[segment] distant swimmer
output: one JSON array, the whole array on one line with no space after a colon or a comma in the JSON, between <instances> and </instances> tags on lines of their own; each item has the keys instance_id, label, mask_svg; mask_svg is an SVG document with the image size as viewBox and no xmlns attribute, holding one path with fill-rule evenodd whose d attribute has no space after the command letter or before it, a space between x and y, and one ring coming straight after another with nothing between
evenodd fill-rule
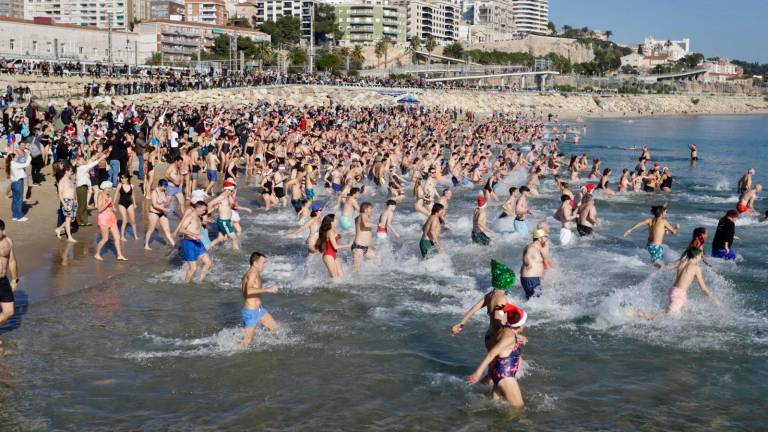
<instances>
[{"instance_id":1,"label":"distant swimmer","mask_svg":"<svg viewBox=\"0 0 768 432\"><path fill-rule=\"evenodd\" d=\"M753 188L742 193L737 204L736 209L740 214L745 213L749 211L755 211L754 204L757 197L757 194L763 191L763 186L759 184Z\"/></svg>"},{"instance_id":2,"label":"distant swimmer","mask_svg":"<svg viewBox=\"0 0 768 432\"><path fill-rule=\"evenodd\" d=\"M430 215L422 228L422 235L419 244L420 251L423 258L428 258L435 253L441 251L440 239L441 227L440 221L445 213L445 209L442 204L437 203L432 206L431 215Z\"/></svg>"},{"instance_id":3,"label":"distant swimmer","mask_svg":"<svg viewBox=\"0 0 768 432\"><path fill-rule=\"evenodd\" d=\"M715 258L721 258L727 260L736 260L736 254L733 248L733 241L739 238L735 234L735 221L739 218L739 213L735 210L728 210L724 216L719 220L713 241L712 246L711 256Z\"/></svg>"},{"instance_id":4,"label":"distant swimmer","mask_svg":"<svg viewBox=\"0 0 768 432\"><path fill-rule=\"evenodd\" d=\"M386 203L386 207L380 216L377 226L377 238L382 239L386 239L390 232L397 238L401 237L394 229L392 225L394 214L397 204L396 200L390 199Z\"/></svg>"},{"instance_id":5,"label":"distant swimmer","mask_svg":"<svg viewBox=\"0 0 768 432\"><path fill-rule=\"evenodd\" d=\"M691 162L695 162L698 161L698 152L697 145L695 144L690 144L689 146L690 154L690 158Z\"/></svg>"},{"instance_id":6,"label":"distant swimmer","mask_svg":"<svg viewBox=\"0 0 768 432\"><path fill-rule=\"evenodd\" d=\"M624 233L625 238L635 230L643 226L647 225L649 229L648 240L646 248L650 255L653 267L661 268L663 260L663 245L664 237L667 232L676 235L680 227L679 223L673 227L667 220L667 206L653 206L651 209L652 218L647 218L633 226Z\"/></svg>"},{"instance_id":7,"label":"distant swimmer","mask_svg":"<svg viewBox=\"0 0 768 432\"><path fill-rule=\"evenodd\" d=\"M515 285L516 277L515 273L506 265L495 260L491 260L491 283L493 290L482 297L466 312L460 322L453 326L451 330L453 335L458 335L475 313L484 308L489 318L489 325L484 338L486 349L489 350L495 345L499 331L502 327L503 315L502 307L510 303L507 294Z\"/></svg>"},{"instance_id":8,"label":"distant swimmer","mask_svg":"<svg viewBox=\"0 0 768 432\"><path fill-rule=\"evenodd\" d=\"M0 326L4 325L14 314L15 300L14 294L17 288L18 278L18 271L17 262L15 257L13 241L6 234L4 221L0 219L0 305L1 309L0 316Z\"/></svg>"},{"instance_id":9,"label":"distant swimmer","mask_svg":"<svg viewBox=\"0 0 768 432\"><path fill-rule=\"evenodd\" d=\"M668 292L668 299L666 309L666 314L679 314L687 302L688 298L688 292L691 285L695 281L702 292L706 296L716 305L722 306L705 284L700 265L703 255L701 249L694 247L688 247L684 253L681 259L670 265L669 270L675 269L677 273L673 286ZM643 318L652 319L656 317L657 313L636 311L636 315Z\"/></svg>"},{"instance_id":10,"label":"distant swimmer","mask_svg":"<svg viewBox=\"0 0 768 432\"><path fill-rule=\"evenodd\" d=\"M256 327L260 324L271 331L275 331L279 328L278 324L267 310L263 307L260 295L267 293L278 293L278 287L262 287L261 273L263 272L266 259L265 255L259 252L253 252L250 257L250 266L242 279L241 288L244 299L244 305L241 311L241 315L243 320L244 333L241 345L244 349L249 346L253 338Z\"/></svg>"},{"instance_id":11,"label":"distant swimmer","mask_svg":"<svg viewBox=\"0 0 768 432\"><path fill-rule=\"evenodd\" d=\"M549 256L549 251L547 246L548 238L545 230L541 229L537 229L533 234L531 243L524 248L523 253L523 258L520 272L521 276L520 280L527 299L541 296L541 278L543 277L545 270L552 266Z\"/></svg>"},{"instance_id":12,"label":"distant swimmer","mask_svg":"<svg viewBox=\"0 0 768 432\"><path fill-rule=\"evenodd\" d=\"M466 378L467 383L471 385L480 381L487 368L494 385L491 395L492 400L504 399L514 411L519 411L525 406L520 388L516 379L516 375L522 362L521 347L529 341L520 334L527 320L527 313L513 304L507 304L500 309L503 311L500 330L497 337L496 342L472 374Z\"/></svg>"},{"instance_id":13,"label":"distant swimmer","mask_svg":"<svg viewBox=\"0 0 768 432\"><path fill-rule=\"evenodd\" d=\"M739 194L743 194L747 192L752 189L752 178L756 172L754 168L750 168L740 179L737 183L737 190Z\"/></svg>"},{"instance_id":14,"label":"distant swimmer","mask_svg":"<svg viewBox=\"0 0 768 432\"><path fill-rule=\"evenodd\" d=\"M487 225L487 216L485 210L487 203L486 198L478 197L477 200L477 206L474 211L473 218L473 227L471 235L471 238L474 243L484 246L490 245L491 240L487 234L495 234Z\"/></svg>"}]
</instances>

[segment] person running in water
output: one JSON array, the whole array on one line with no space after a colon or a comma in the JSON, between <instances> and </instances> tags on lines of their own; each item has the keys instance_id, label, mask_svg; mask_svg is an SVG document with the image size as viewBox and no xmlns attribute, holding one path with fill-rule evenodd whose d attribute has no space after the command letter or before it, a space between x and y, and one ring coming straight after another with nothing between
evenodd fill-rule
<instances>
[{"instance_id":1,"label":"person running in water","mask_svg":"<svg viewBox=\"0 0 768 432\"><path fill-rule=\"evenodd\" d=\"M351 248L353 259L353 265L354 271L359 271L363 258L370 258L376 255L371 245L372 233L374 225L371 221L371 217L373 212L373 205L369 202L363 202L360 207L360 213L355 220L355 236Z\"/></svg>"},{"instance_id":2,"label":"person running in water","mask_svg":"<svg viewBox=\"0 0 768 432\"><path fill-rule=\"evenodd\" d=\"M554 218L561 223L561 228L559 236L561 244L563 246L568 245L572 241L573 235L572 230L571 232L572 221L577 219L578 217L573 208L571 196L564 194L561 197L561 205L554 215Z\"/></svg>"},{"instance_id":3,"label":"person running in water","mask_svg":"<svg viewBox=\"0 0 768 432\"><path fill-rule=\"evenodd\" d=\"M188 269L185 276L185 283L191 282L198 267L198 262L203 265L199 275L198 282L202 282L209 271L211 267L211 260L206 248L201 239L202 218L208 213L208 206L204 201L199 201L192 204L193 212L185 212L184 216L180 222L178 231L183 237L181 245L183 258L188 264Z\"/></svg>"},{"instance_id":4,"label":"person running in water","mask_svg":"<svg viewBox=\"0 0 768 432\"><path fill-rule=\"evenodd\" d=\"M431 214L423 226L423 232L419 244L419 246L422 257L426 259L436 252L440 252L441 248L440 241L441 226L440 221L445 214L445 210L442 204L437 203L432 206Z\"/></svg>"},{"instance_id":5,"label":"person running in water","mask_svg":"<svg viewBox=\"0 0 768 432\"><path fill-rule=\"evenodd\" d=\"M736 254L733 248L733 244L734 240L739 238L735 234L735 221L739 218L739 213L735 210L728 210L726 214L719 220L713 241L712 246L711 256L715 258L721 258L727 260L736 260Z\"/></svg>"},{"instance_id":6,"label":"person running in water","mask_svg":"<svg viewBox=\"0 0 768 432\"><path fill-rule=\"evenodd\" d=\"M527 208L528 196L531 190L526 186L522 186L518 189L520 194L515 205L515 213L516 217L514 223L515 231L520 234L527 235L529 231L525 217L532 214L531 210Z\"/></svg>"},{"instance_id":7,"label":"person running in water","mask_svg":"<svg viewBox=\"0 0 768 432\"><path fill-rule=\"evenodd\" d=\"M677 274L673 286L668 292L668 299L665 313L669 315L679 314L687 303L689 290L691 285L696 282L699 288L705 296L709 297L712 302L718 306L722 307L722 304L714 297L704 281L702 270L700 266L703 256L702 249L692 246L687 248L680 260L676 261L667 268L670 270L676 270ZM657 313L641 311L636 311L635 314L643 318L652 319L656 317Z\"/></svg>"},{"instance_id":8,"label":"person running in water","mask_svg":"<svg viewBox=\"0 0 768 432\"><path fill-rule=\"evenodd\" d=\"M396 238L400 238L400 235L396 232L392 226L392 222L394 217L394 212L398 203L395 200L389 199L386 204L387 206L380 216L379 221L377 227L377 237L380 239L386 239L389 232L391 232Z\"/></svg>"},{"instance_id":9,"label":"person running in water","mask_svg":"<svg viewBox=\"0 0 768 432\"><path fill-rule=\"evenodd\" d=\"M278 287L262 287L261 273L263 272L266 259L265 255L259 252L253 252L249 258L250 265L241 281L241 287L244 303L241 313L244 328L244 332L241 347L246 348L251 344L256 327L260 324L271 331L275 331L279 328L278 324L268 311L262 306L261 295L267 293L278 293Z\"/></svg>"},{"instance_id":10,"label":"person running in water","mask_svg":"<svg viewBox=\"0 0 768 432\"><path fill-rule=\"evenodd\" d=\"M663 261L663 243L665 234L668 232L676 236L681 225L672 226L667 219L667 206L655 206L651 208L652 218L647 218L633 226L624 233L624 237L626 237L635 230L643 226L647 225L649 229L648 240L646 248L650 255L652 261L652 265L657 268L661 268Z\"/></svg>"},{"instance_id":11,"label":"person running in water","mask_svg":"<svg viewBox=\"0 0 768 432\"><path fill-rule=\"evenodd\" d=\"M755 211L754 204L758 193L763 191L763 186L759 184L753 188L746 191L742 193L737 204L736 209L740 214L745 213L749 211Z\"/></svg>"},{"instance_id":12,"label":"person running in water","mask_svg":"<svg viewBox=\"0 0 768 432\"><path fill-rule=\"evenodd\" d=\"M737 184L737 190L739 194L743 194L752 189L752 178L756 172L754 168L750 168L740 179Z\"/></svg>"},{"instance_id":13,"label":"person running in water","mask_svg":"<svg viewBox=\"0 0 768 432\"><path fill-rule=\"evenodd\" d=\"M546 270L552 266L547 245L548 237L544 229L537 229L532 236L532 241L523 251L523 258L520 272L521 274L521 283L527 299L540 296L541 292L540 288L541 284L541 278Z\"/></svg>"},{"instance_id":14,"label":"person running in water","mask_svg":"<svg viewBox=\"0 0 768 432\"><path fill-rule=\"evenodd\" d=\"M488 246L491 242L491 240L488 236L488 234L495 234L487 225L487 218L485 210L488 201L483 197L479 197L477 200L477 207L474 211L473 218L473 229L471 234L471 238L474 243L484 246Z\"/></svg>"},{"instance_id":15,"label":"person running in water","mask_svg":"<svg viewBox=\"0 0 768 432\"><path fill-rule=\"evenodd\" d=\"M501 322L501 329L498 334L496 342L472 374L466 378L467 383L471 385L480 381L487 368L494 385L491 395L492 400L504 399L512 409L518 412L524 407L524 403L521 391L516 378L522 359L521 352L522 346L529 341L520 334L527 320L527 314L520 308L511 304L507 304L501 309L504 313Z\"/></svg>"}]
</instances>

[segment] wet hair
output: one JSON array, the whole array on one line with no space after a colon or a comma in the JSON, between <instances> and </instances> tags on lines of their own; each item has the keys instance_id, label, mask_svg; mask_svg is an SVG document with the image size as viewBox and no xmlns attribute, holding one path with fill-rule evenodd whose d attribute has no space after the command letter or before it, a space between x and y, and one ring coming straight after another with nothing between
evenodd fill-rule
<instances>
[{"instance_id":1,"label":"wet hair","mask_svg":"<svg viewBox=\"0 0 768 432\"><path fill-rule=\"evenodd\" d=\"M437 203L433 205L431 211L431 215L435 215L439 212L444 209L444 206L442 204L438 203Z\"/></svg>"},{"instance_id":2,"label":"wet hair","mask_svg":"<svg viewBox=\"0 0 768 432\"><path fill-rule=\"evenodd\" d=\"M689 246L684 252L683 254L684 258L689 260L694 258L702 254L703 253L702 249L693 246Z\"/></svg>"},{"instance_id":3,"label":"wet hair","mask_svg":"<svg viewBox=\"0 0 768 432\"><path fill-rule=\"evenodd\" d=\"M369 202L364 202L360 205L360 209L359 211L361 214L368 210L368 209L373 207L373 205Z\"/></svg>"},{"instance_id":4,"label":"wet hair","mask_svg":"<svg viewBox=\"0 0 768 432\"><path fill-rule=\"evenodd\" d=\"M396 206L397 204L397 202L395 200L389 199L386 203L387 206Z\"/></svg>"},{"instance_id":5,"label":"wet hair","mask_svg":"<svg viewBox=\"0 0 768 432\"><path fill-rule=\"evenodd\" d=\"M350 196L352 196L360 192L360 189L356 187L352 187L354 188L351 188L348 194Z\"/></svg>"},{"instance_id":6,"label":"wet hair","mask_svg":"<svg viewBox=\"0 0 768 432\"><path fill-rule=\"evenodd\" d=\"M260 252L256 251L250 255L250 260L249 258L250 265L252 265L261 258L266 258L266 255Z\"/></svg>"},{"instance_id":7,"label":"wet hair","mask_svg":"<svg viewBox=\"0 0 768 432\"><path fill-rule=\"evenodd\" d=\"M603 175L607 175L611 173L611 169L610 168L606 168L605 170L604 168Z\"/></svg>"},{"instance_id":8,"label":"wet hair","mask_svg":"<svg viewBox=\"0 0 768 432\"><path fill-rule=\"evenodd\" d=\"M728 210L725 215L726 218L737 218L739 215L738 211L733 209L729 210Z\"/></svg>"},{"instance_id":9,"label":"wet hair","mask_svg":"<svg viewBox=\"0 0 768 432\"><path fill-rule=\"evenodd\" d=\"M653 206L651 209L651 214L655 217L660 217L666 209L666 207L664 206Z\"/></svg>"},{"instance_id":10,"label":"wet hair","mask_svg":"<svg viewBox=\"0 0 768 432\"><path fill-rule=\"evenodd\" d=\"M562 195L561 196L561 202L571 201L571 198L569 195L565 194Z\"/></svg>"},{"instance_id":11,"label":"wet hair","mask_svg":"<svg viewBox=\"0 0 768 432\"><path fill-rule=\"evenodd\" d=\"M332 228L335 218L335 214L329 214L323 217L319 231L318 238L316 242L315 246L318 251L324 251L324 250L328 235L328 231Z\"/></svg>"},{"instance_id":12,"label":"wet hair","mask_svg":"<svg viewBox=\"0 0 768 432\"><path fill-rule=\"evenodd\" d=\"M0 220L0 231L4 231L5 229L5 223L1 218Z\"/></svg>"},{"instance_id":13,"label":"wet hair","mask_svg":"<svg viewBox=\"0 0 768 432\"><path fill-rule=\"evenodd\" d=\"M526 192L530 192L530 190L527 185L526 187L525 185L519 188L519 190L521 193Z\"/></svg>"},{"instance_id":14,"label":"wet hair","mask_svg":"<svg viewBox=\"0 0 768 432\"><path fill-rule=\"evenodd\" d=\"M509 194L512 195L517 192L517 187L510 187L509 190Z\"/></svg>"}]
</instances>

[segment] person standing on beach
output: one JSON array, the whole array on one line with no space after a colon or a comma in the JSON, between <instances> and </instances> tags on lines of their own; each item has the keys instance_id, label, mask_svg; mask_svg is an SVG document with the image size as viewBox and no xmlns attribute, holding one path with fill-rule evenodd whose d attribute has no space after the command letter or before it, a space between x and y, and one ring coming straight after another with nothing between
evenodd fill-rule
<instances>
[{"instance_id":1,"label":"person standing on beach","mask_svg":"<svg viewBox=\"0 0 768 432\"><path fill-rule=\"evenodd\" d=\"M166 173L166 179L168 183L166 194L169 197L175 197L179 205L178 212L179 215L183 215L185 207L185 200L182 187L183 181L183 176L181 173L181 166L184 159L180 156L176 156L168 167Z\"/></svg>"},{"instance_id":2,"label":"person standing on beach","mask_svg":"<svg viewBox=\"0 0 768 432\"><path fill-rule=\"evenodd\" d=\"M266 259L265 255L259 252L253 252L250 257L250 266L243 277L241 283L241 288L244 300L244 304L241 313L243 321L244 331L241 347L246 348L251 344L256 327L260 324L271 331L275 331L279 328L278 324L271 315L263 306L260 296L267 293L278 293L278 287L262 287L261 273L263 272Z\"/></svg>"},{"instance_id":3,"label":"person standing on beach","mask_svg":"<svg viewBox=\"0 0 768 432\"><path fill-rule=\"evenodd\" d=\"M31 163L31 157L28 149L26 149L26 144L22 144L19 150L14 153L12 151L7 157L7 162L10 172L12 202L11 205L13 221L20 222L26 222L28 219L24 214L23 208L25 196L25 180L27 177L26 169Z\"/></svg>"},{"instance_id":4,"label":"person standing on beach","mask_svg":"<svg viewBox=\"0 0 768 432\"><path fill-rule=\"evenodd\" d=\"M62 231L66 233L68 241L72 243L76 242L71 233L71 222L77 215L78 203L76 199L75 189L72 177L73 169L69 162L62 162L60 176L57 185L61 211L64 218L63 223L54 230L57 238L61 239Z\"/></svg>"},{"instance_id":5,"label":"person standing on beach","mask_svg":"<svg viewBox=\"0 0 768 432\"><path fill-rule=\"evenodd\" d=\"M14 251L13 241L6 235L5 228L5 222L0 219L0 305L1 309L0 314L0 326L4 325L14 314L14 305L15 299L14 294L16 290L18 281L18 269Z\"/></svg>"},{"instance_id":6,"label":"person standing on beach","mask_svg":"<svg viewBox=\"0 0 768 432\"><path fill-rule=\"evenodd\" d=\"M657 268L661 268L663 261L663 245L664 237L667 232L676 235L680 228L679 224L672 226L667 219L667 206L655 206L651 208L652 218L647 218L633 226L624 233L624 237L627 237L630 233L646 224L649 228L648 240L646 248L650 255L652 261L652 265Z\"/></svg>"},{"instance_id":7,"label":"person standing on beach","mask_svg":"<svg viewBox=\"0 0 768 432\"><path fill-rule=\"evenodd\" d=\"M89 190L92 186L90 171L96 167L100 161L105 160L106 154L102 152L96 152L88 162L84 155L80 154L76 160L75 178L76 188L76 196L78 205L76 215L76 220L79 227L92 225L88 222L88 194Z\"/></svg>"}]
</instances>

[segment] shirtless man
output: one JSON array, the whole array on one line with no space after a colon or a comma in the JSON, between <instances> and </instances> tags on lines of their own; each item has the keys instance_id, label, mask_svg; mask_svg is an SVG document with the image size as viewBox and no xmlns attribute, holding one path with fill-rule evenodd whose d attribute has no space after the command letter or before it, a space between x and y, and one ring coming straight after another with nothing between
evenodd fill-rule
<instances>
[{"instance_id":1,"label":"shirtless man","mask_svg":"<svg viewBox=\"0 0 768 432\"><path fill-rule=\"evenodd\" d=\"M305 175L304 169L302 166L298 171L296 176L293 178L284 182L284 187L288 188L291 200L291 204L297 214L303 207L307 201L305 197L305 190L302 186L304 181Z\"/></svg>"},{"instance_id":2,"label":"shirtless man","mask_svg":"<svg viewBox=\"0 0 768 432\"><path fill-rule=\"evenodd\" d=\"M432 253L441 251L440 238L439 240L441 229L440 218L444 216L445 210L442 204L437 203L432 206L431 214L423 226L423 233L419 243L419 247L423 258L428 258Z\"/></svg>"},{"instance_id":3,"label":"shirtless man","mask_svg":"<svg viewBox=\"0 0 768 432\"><path fill-rule=\"evenodd\" d=\"M597 210L594 202L594 198L590 192L582 197L582 201L578 209L577 232L581 237L592 235L594 226L599 224L597 217Z\"/></svg>"},{"instance_id":4,"label":"shirtless man","mask_svg":"<svg viewBox=\"0 0 768 432\"><path fill-rule=\"evenodd\" d=\"M515 231L526 236L529 232L525 217L532 214L531 210L527 206L529 190L528 186L521 186L519 189L520 195L515 206L515 215L516 217L514 223Z\"/></svg>"},{"instance_id":5,"label":"shirtless man","mask_svg":"<svg viewBox=\"0 0 768 432\"><path fill-rule=\"evenodd\" d=\"M206 172L208 183L205 189L205 193L207 196L211 196L211 191L216 184L218 180L218 169L220 161L217 155L214 151L209 151L205 158L206 164Z\"/></svg>"},{"instance_id":6,"label":"shirtless man","mask_svg":"<svg viewBox=\"0 0 768 432\"><path fill-rule=\"evenodd\" d=\"M18 277L18 271L13 242L5 233L5 224L3 220L0 220L0 305L1 309L0 316L0 327L4 325L14 314L14 304L15 300L14 295L17 287Z\"/></svg>"},{"instance_id":7,"label":"shirtless man","mask_svg":"<svg viewBox=\"0 0 768 432\"><path fill-rule=\"evenodd\" d=\"M371 246L373 224L370 220L373 212L373 208L372 204L368 202L363 202L360 207L360 213L355 220L355 235L354 240L351 246L352 255L353 255L354 270L359 271L361 263L364 257L369 258L376 256Z\"/></svg>"},{"instance_id":8,"label":"shirtless man","mask_svg":"<svg viewBox=\"0 0 768 432\"><path fill-rule=\"evenodd\" d=\"M486 198L480 196L477 200L477 205L473 215L473 229L471 235L472 241L477 244L484 246L488 246L491 242L491 240L488 236L488 234L495 234L487 225L487 218L485 210L487 203Z\"/></svg>"},{"instance_id":9,"label":"shirtless man","mask_svg":"<svg viewBox=\"0 0 768 432\"><path fill-rule=\"evenodd\" d=\"M207 213L207 203L199 201L192 204L193 211L186 212L179 224L178 232L183 236L181 247L184 261L188 263L188 269L185 278L185 283L190 283L197 269L198 262L202 264L202 268L197 282L202 282L209 271L211 266L211 260L203 243L200 238L202 223L202 219Z\"/></svg>"},{"instance_id":10,"label":"shirtless man","mask_svg":"<svg viewBox=\"0 0 768 432\"><path fill-rule=\"evenodd\" d=\"M749 211L756 211L754 207L754 203L756 199L758 193L763 191L763 186L759 184L752 189L748 190L741 194L738 202L736 207L737 211L741 214L745 213Z\"/></svg>"},{"instance_id":11,"label":"shirtless man","mask_svg":"<svg viewBox=\"0 0 768 432\"><path fill-rule=\"evenodd\" d=\"M262 305L260 295L267 293L277 293L277 287L262 287L261 273L263 272L266 259L265 255L259 252L253 252L250 257L250 266L241 281L241 287L244 300L244 305L241 311L241 315L243 320L244 332L243 339L241 343L242 348L248 347L252 341L256 326L261 324L271 331L276 331L279 327L277 323Z\"/></svg>"},{"instance_id":12,"label":"shirtless man","mask_svg":"<svg viewBox=\"0 0 768 432\"><path fill-rule=\"evenodd\" d=\"M667 219L667 206L655 206L651 208L652 218L647 218L633 226L624 233L625 238L634 230L646 225L649 227L648 242L646 246L651 258L653 267L661 268L663 257L663 245L664 237L667 232L676 235L681 225L672 226Z\"/></svg>"},{"instance_id":13,"label":"shirtless man","mask_svg":"<svg viewBox=\"0 0 768 432\"><path fill-rule=\"evenodd\" d=\"M185 207L185 201L182 188L183 176L181 173L181 168L183 160L182 156L177 156L169 166L166 172L166 177L168 184L166 191L167 196L176 198L179 205L178 214L183 216Z\"/></svg>"},{"instance_id":14,"label":"shirtless man","mask_svg":"<svg viewBox=\"0 0 768 432\"><path fill-rule=\"evenodd\" d=\"M572 241L573 235L571 229L573 220L577 219L578 217L571 204L572 199L570 195L563 194L561 197L561 205L555 213L553 217L561 223L561 228L559 236L561 245L568 245Z\"/></svg>"},{"instance_id":15,"label":"shirtless man","mask_svg":"<svg viewBox=\"0 0 768 432\"><path fill-rule=\"evenodd\" d=\"M58 183L58 194L61 206L61 211L64 218L63 224L55 229L56 238L61 238L62 230L66 233L68 241L72 243L76 242L71 233L71 222L77 215L77 211L78 205L76 197L76 192L72 176L74 172L73 167L66 161L63 174Z\"/></svg>"},{"instance_id":16,"label":"shirtless man","mask_svg":"<svg viewBox=\"0 0 768 432\"><path fill-rule=\"evenodd\" d=\"M704 281L700 264L703 257L703 253L701 249L694 246L690 246L685 251L682 258L669 266L667 270L675 269L677 273L673 286L668 293L668 303L666 309L666 314L671 315L675 315L680 313L687 302L688 292L694 281L705 296L709 297L712 302L718 306L722 307L722 304L714 297ZM635 315L648 319L652 319L656 317L657 313L639 311L635 311Z\"/></svg>"},{"instance_id":17,"label":"shirtless man","mask_svg":"<svg viewBox=\"0 0 768 432\"><path fill-rule=\"evenodd\" d=\"M398 203L394 200L391 199L386 202L387 206L380 216L379 221L377 227L377 237L380 239L386 239L389 232L391 232L396 238L400 238L399 234L395 231L391 224L393 220L394 214L397 204Z\"/></svg>"},{"instance_id":18,"label":"shirtless man","mask_svg":"<svg viewBox=\"0 0 768 432\"><path fill-rule=\"evenodd\" d=\"M510 187L508 191L509 191L509 195L506 201L502 204L501 209L502 207L502 212L499 218L505 218L515 214L515 207L517 196L516 197L517 191L517 187Z\"/></svg>"},{"instance_id":19,"label":"shirtless man","mask_svg":"<svg viewBox=\"0 0 768 432\"><path fill-rule=\"evenodd\" d=\"M224 187L222 193L208 204L208 210L209 212L215 209L218 211L217 226L219 233L216 239L211 244L211 248L223 242L227 239L231 240L233 249L239 250L239 246L236 232L232 222L234 199L235 183L226 180L223 185Z\"/></svg>"},{"instance_id":20,"label":"shirtless man","mask_svg":"<svg viewBox=\"0 0 768 432\"><path fill-rule=\"evenodd\" d=\"M356 196L361 191L357 188L353 186L345 198L343 198L342 209L342 213L339 220L339 223L342 229L346 231L351 229L354 223L353 220L353 214L360 209Z\"/></svg>"},{"instance_id":21,"label":"shirtless man","mask_svg":"<svg viewBox=\"0 0 768 432\"><path fill-rule=\"evenodd\" d=\"M540 296L541 277L543 276L545 270L551 266L547 245L548 237L544 229L537 229L533 234L531 243L524 248L523 257L520 273L521 273L521 283L527 299Z\"/></svg>"},{"instance_id":22,"label":"shirtless man","mask_svg":"<svg viewBox=\"0 0 768 432\"><path fill-rule=\"evenodd\" d=\"M748 191L752 189L752 178L756 172L754 168L750 168L740 179L737 184L737 189L739 194L743 194Z\"/></svg>"}]
</instances>

